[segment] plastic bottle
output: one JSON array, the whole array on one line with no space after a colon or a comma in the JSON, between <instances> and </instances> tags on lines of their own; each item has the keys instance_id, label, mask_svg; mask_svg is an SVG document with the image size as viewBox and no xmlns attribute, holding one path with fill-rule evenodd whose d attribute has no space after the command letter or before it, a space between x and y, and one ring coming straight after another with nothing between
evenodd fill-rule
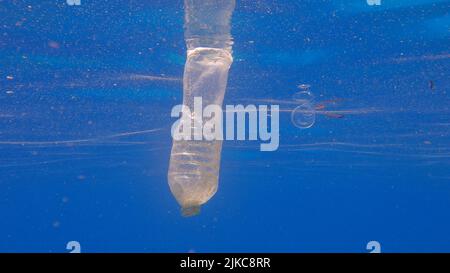
<instances>
[{"instance_id":1,"label":"plastic bottle","mask_svg":"<svg viewBox=\"0 0 450 273\"><path fill-rule=\"evenodd\" d=\"M185 0L185 37L187 48L187 60L185 66L183 80L183 105L188 106L192 113L191 118L193 124L203 124L206 120L200 116L201 120L195 115L193 105L195 97L202 97L203 107L210 104L222 105L228 78L228 72L232 62L232 41L230 33L230 20L235 4L235 0ZM218 140L173 140L168 175L168 180L171 191L182 208L182 215L189 216L199 214L200 206L207 202L216 192L218 187L222 141Z\"/></svg>"}]
</instances>

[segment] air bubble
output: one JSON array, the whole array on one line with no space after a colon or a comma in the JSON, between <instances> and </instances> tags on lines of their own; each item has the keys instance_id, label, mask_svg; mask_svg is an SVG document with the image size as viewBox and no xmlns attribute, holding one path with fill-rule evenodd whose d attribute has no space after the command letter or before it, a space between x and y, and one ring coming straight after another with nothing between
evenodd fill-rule
<instances>
[{"instance_id":1,"label":"air bubble","mask_svg":"<svg viewBox=\"0 0 450 273\"><path fill-rule=\"evenodd\" d=\"M293 110L291 114L291 120L294 125L295 126L302 129L306 129L311 127L314 125L315 121L315 110L313 104L310 102L303 102Z\"/></svg>"},{"instance_id":2,"label":"air bubble","mask_svg":"<svg viewBox=\"0 0 450 273\"><path fill-rule=\"evenodd\" d=\"M293 100L297 102L302 103L306 102L313 103L314 99L314 96L310 91L306 90L305 91L301 91L294 94L293 96Z\"/></svg>"}]
</instances>

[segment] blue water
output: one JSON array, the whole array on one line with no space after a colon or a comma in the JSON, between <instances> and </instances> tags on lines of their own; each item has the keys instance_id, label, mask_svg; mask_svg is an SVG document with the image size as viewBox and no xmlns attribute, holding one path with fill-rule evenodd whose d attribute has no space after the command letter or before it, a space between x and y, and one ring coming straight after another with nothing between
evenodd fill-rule
<instances>
[{"instance_id":1,"label":"blue water","mask_svg":"<svg viewBox=\"0 0 450 273\"><path fill-rule=\"evenodd\" d=\"M450 252L450 246L450 72L450 1L426 0L381 0L380 6L369 6L365 0L237 1L232 21L234 63L230 69L225 104L280 103L280 148L274 152L260 152L258 141L224 141L218 193L202 208L200 216L181 218L179 208L166 183L171 144L170 128L175 119L170 117L171 108L182 101L182 79L186 50L183 32L183 1L155 1L81 0L81 5L68 6L65 0L38 1L2 0L0 8L0 252L67 252L66 243L78 240L82 252L367 252L368 241L379 241L382 252ZM292 124L291 113L296 106L294 98L300 84L308 84L317 104L316 121L310 129L300 129Z\"/></svg>"}]
</instances>

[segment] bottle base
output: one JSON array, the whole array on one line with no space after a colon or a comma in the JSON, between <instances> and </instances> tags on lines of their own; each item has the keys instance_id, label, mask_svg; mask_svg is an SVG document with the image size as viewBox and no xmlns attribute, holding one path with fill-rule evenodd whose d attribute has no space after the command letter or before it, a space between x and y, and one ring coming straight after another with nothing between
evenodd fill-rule
<instances>
[{"instance_id":1,"label":"bottle base","mask_svg":"<svg viewBox=\"0 0 450 273\"><path fill-rule=\"evenodd\" d=\"M197 215L200 213L200 206L190 206L188 207L182 207L181 209L181 213L183 217L189 217Z\"/></svg>"}]
</instances>

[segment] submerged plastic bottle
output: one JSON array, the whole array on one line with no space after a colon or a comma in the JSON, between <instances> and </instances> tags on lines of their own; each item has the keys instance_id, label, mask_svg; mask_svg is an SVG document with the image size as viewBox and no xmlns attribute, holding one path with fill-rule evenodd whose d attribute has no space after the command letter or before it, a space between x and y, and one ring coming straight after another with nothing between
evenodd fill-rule
<instances>
[{"instance_id":1,"label":"submerged plastic bottle","mask_svg":"<svg viewBox=\"0 0 450 273\"><path fill-rule=\"evenodd\" d=\"M235 4L235 0L185 0L185 38L187 46L187 60L185 66L183 80L183 105L188 107L192 113L191 118L193 124L204 124L207 120L194 114L194 97L201 97L203 106L214 104L222 106L224 96L227 83L228 72L232 62L232 41L230 33L230 20ZM199 213L201 205L205 203L216 193L218 186L222 140L174 140L171 152L168 175L168 180L171 191L182 208L182 215L187 216L195 215Z\"/></svg>"}]
</instances>

